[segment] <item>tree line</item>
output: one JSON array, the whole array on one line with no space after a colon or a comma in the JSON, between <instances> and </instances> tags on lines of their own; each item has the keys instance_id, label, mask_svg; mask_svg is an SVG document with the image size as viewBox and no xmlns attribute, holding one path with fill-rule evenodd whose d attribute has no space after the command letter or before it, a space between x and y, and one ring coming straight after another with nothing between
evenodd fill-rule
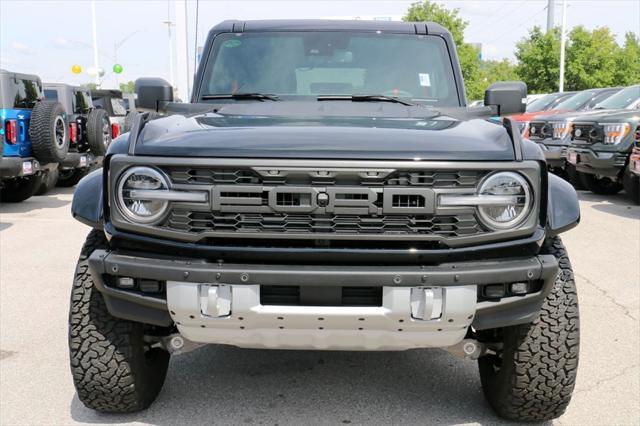
<instances>
[{"instance_id":1,"label":"tree line","mask_svg":"<svg viewBox=\"0 0 640 426\"><path fill-rule=\"evenodd\" d=\"M481 60L479 50L464 40L464 31L469 23L460 17L458 8L450 10L430 0L413 3L402 20L409 21L432 21L440 24L451 31L459 56L468 99L482 99L484 91L492 82L508 80L522 80L527 83L529 93L548 93L558 91L560 47L560 27L545 33L538 25L530 29L528 35L516 44L515 51L516 63L507 60ZM590 31L582 26L576 26L567 35L565 54L565 91L583 90L593 88L630 85L640 83L640 36L631 32L626 33L622 46L617 43L614 35L608 27L603 27Z\"/></svg>"}]
</instances>

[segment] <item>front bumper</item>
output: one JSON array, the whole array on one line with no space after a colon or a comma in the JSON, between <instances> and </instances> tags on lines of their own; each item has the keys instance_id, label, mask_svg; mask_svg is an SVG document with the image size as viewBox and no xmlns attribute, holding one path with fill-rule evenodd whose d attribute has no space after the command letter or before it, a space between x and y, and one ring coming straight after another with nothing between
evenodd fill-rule
<instances>
[{"instance_id":1,"label":"front bumper","mask_svg":"<svg viewBox=\"0 0 640 426\"><path fill-rule=\"evenodd\" d=\"M542 302L552 287L557 270L557 260L552 256L544 255L508 260L461 262L427 266L268 265L211 263L193 259L182 260L141 257L100 250L91 255L89 262L96 287L102 292L111 314L117 317L163 326L175 324L182 335L193 342L228 344L243 347L266 348L362 350L400 350L419 347L444 347L456 344L464 338L470 325L478 330L508 326L529 322L536 318ZM382 286L382 303L378 306L345 306L269 305L261 303L260 286L344 286L357 287ZM498 301L478 300L478 286L513 282L542 282L537 291L523 296L504 297ZM154 296L114 287L115 277L166 281L166 293ZM440 316L419 320L415 314L414 295L427 290L441 295ZM207 309L219 302L216 295L224 289L228 306L226 314L212 316Z\"/></svg>"},{"instance_id":2,"label":"front bumper","mask_svg":"<svg viewBox=\"0 0 640 426\"><path fill-rule=\"evenodd\" d=\"M42 168L40 162L34 158L30 157L2 157L0 160L0 178L13 178L29 176L38 173Z\"/></svg>"},{"instance_id":3,"label":"front bumper","mask_svg":"<svg viewBox=\"0 0 640 426\"><path fill-rule=\"evenodd\" d=\"M538 144L543 152L548 166L552 168L564 168L566 162L567 146L568 145L553 143L554 141L550 140L546 140L543 142L539 142Z\"/></svg>"},{"instance_id":4,"label":"front bumper","mask_svg":"<svg viewBox=\"0 0 640 426\"><path fill-rule=\"evenodd\" d=\"M60 164L60 169L64 170L89 167L96 162L96 158L93 154L89 153L68 152L64 159Z\"/></svg>"},{"instance_id":5,"label":"front bumper","mask_svg":"<svg viewBox=\"0 0 640 426\"><path fill-rule=\"evenodd\" d=\"M567 161L571 164L575 165L576 169L580 172L606 177L617 178L626 165L629 156L629 152L608 151L599 151L589 148L577 147L571 146L567 153Z\"/></svg>"}]
</instances>

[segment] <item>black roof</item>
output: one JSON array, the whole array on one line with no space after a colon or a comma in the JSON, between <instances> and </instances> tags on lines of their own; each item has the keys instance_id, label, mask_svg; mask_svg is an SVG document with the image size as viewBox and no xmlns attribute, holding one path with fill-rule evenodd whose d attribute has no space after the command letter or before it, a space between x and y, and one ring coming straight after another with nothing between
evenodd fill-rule
<instances>
[{"instance_id":1,"label":"black roof","mask_svg":"<svg viewBox=\"0 0 640 426\"><path fill-rule=\"evenodd\" d=\"M224 31L235 32L268 31L303 31L307 30L322 31L355 31L372 32L379 31L388 33L405 34L449 34L448 30L438 24L431 22L379 21L375 20L302 20L253 20L249 21L233 20L224 21L214 27L211 31L218 32Z\"/></svg>"}]
</instances>

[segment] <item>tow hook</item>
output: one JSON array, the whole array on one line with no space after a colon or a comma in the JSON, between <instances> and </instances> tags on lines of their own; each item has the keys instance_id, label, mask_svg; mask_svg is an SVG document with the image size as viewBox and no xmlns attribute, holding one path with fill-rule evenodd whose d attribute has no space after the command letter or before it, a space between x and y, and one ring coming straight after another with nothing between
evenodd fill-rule
<instances>
[{"instance_id":1,"label":"tow hook","mask_svg":"<svg viewBox=\"0 0 640 426\"><path fill-rule=\"evenodd\" d=\"M486 345L473 339L463 339L462 341L455 345L445 348L448 352L457 357L465 359L477 360L480 357L486 353L487 349Z\"/></svg>"},{"instance_id":2,"label":"tow hook","mask_svg":"<svg viewBox=\"0 0 640 426\"><path fill-rule=\"evenodd\" d=\"M176 333L165 337L162 340L162 344L169 353L173 355L176 354L183 354L194 350L204 345L204 344L193 342L184 338L180 334Z\"/></svg>"}]
</instances>

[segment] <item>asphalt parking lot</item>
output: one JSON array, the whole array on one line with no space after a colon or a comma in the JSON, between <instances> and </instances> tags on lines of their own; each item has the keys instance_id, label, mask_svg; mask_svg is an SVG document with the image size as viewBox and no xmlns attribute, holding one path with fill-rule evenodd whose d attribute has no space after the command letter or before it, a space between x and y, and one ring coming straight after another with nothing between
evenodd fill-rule
<instances>
[{"instance_id":1,"label":"asphalt parking lot","mask_svg":"<svg viewBox=\"0 0 640 426\"><path fill-rule=\"evenodd\" d=\"M84 408L75 395L68 366L67 341L67 320L69 295L75 262L88 228L70 218L71 189L55 189L46 196L34 197L22 203L0 205L0 424L9 424L197 424L300 424L304 423L357 424L500 424L484 400L475 363L456 359L440 349L388 353L320 352L245 350L211 346L172 359L164 389L155 404L146 412L128 415L101 415ZM581 354L576 391L568 412L554 424L639 424L640 413L640 207L631 205L621 196L603 197L581 192L582 224L564 236L576 273L581 313Z\"/></svg>"}]
</instances>

